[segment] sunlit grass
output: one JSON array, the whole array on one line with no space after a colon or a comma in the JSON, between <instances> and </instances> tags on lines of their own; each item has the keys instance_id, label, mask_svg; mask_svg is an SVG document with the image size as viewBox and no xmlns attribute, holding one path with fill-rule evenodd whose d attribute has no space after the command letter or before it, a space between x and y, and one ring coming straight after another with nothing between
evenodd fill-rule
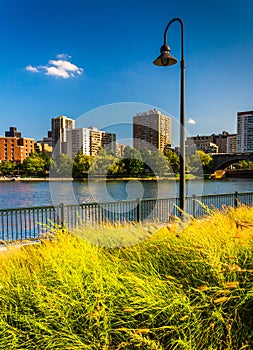
<instances>
[{"instance_id":1,"label":"sunlit grass","mask_svg":"<svg viewBox=\"0 0 253 350\"><path fill-rule=\"evenodd\" d=\"M187 224L177 223L164 225L160 227L156 224L142 226L141 224L112 225L106 224L95 228L86 226L75 233L57 232L54 239L44 239L40 245L25 246L18 249L8 249L0 254L0 349L96 349L100 350L119 349L139 349L238 350L253 348L253 229L250 225L253 220L253 209L241 207L237 209L227 209L223 212L215 212L200 220L193 219ZM236 226L236 219L245 222L245 226Z\"/></svg>"}]
</instances>

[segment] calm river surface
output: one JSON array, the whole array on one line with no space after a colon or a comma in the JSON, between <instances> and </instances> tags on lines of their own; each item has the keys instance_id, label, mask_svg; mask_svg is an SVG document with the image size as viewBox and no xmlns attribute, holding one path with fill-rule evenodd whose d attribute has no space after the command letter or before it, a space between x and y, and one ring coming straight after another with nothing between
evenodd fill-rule
<instances>
[{"instance_id":1,"label":"calm river surface","mask_svg":"<svg viewBox=\"0 0 253 350\"><path fill-rule=\"evenodd\" d=\"M36 206L43 206L64 203L68 204L77 203L92 202L96 201L99 202L142 198L156 198L177 197L179 182L171 180L153 181L120 181L119 180L105 182L101 181L83 182L74 182L70 181L58 182L18 182L0 182L0 209ZM223 180L189 180L186 184L186 195L192 195L230 193L237 191L240 192L249 192L253 191L253 179L225 179Z\"/></svg>"}]
</instances>

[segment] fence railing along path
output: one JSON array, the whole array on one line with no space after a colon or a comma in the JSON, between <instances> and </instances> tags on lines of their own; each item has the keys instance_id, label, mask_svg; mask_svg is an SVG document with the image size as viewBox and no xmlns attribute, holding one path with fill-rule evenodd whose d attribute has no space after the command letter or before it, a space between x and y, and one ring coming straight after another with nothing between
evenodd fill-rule
<instances>
[{"instance_id":1,"label":"fence railing along path","mask_svg":"<svg viewBox=\"0 0 253 350\"><path fill-rule=\"evenodd\" d=\"M105 222L128 222L151 221L168 222L172 216L179 216L179 198L153 198L149 199L141 199L120 201L101 203L88 203L68 205L63 204L56 206L35 207L11 209L0 209L0 239L3 241L9 241L33 239L42 237L45 233L58 225L71 229L77 228L83 225L84 223L97 224ZM226 194L195 196L195 195L186 197L186 213L194 217L200 217L207 214L207 208L213 209L214 208L220 209L224 206L236 207L240 203L249 206L253 205L253 192L240 193L236 192L234 193Z\"/></svg>"}]
</instances>

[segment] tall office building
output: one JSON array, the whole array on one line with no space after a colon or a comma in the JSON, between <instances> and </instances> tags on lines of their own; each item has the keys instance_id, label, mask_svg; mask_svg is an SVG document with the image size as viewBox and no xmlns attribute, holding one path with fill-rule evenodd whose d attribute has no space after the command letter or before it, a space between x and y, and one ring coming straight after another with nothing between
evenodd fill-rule
<instances>
[{"instance_id":1,"label":"tall office building","mask_svg":"<svg viewBox=\"0 0 253 350\"><path fill-rule=\"evenodd\" d=\"M238 112L237 115L237 153L252 152L253 152L253 111L246 111L244 112Z\"/></svg>"},{"instance_id":2,"label":"tall office building","mask_svg":"<svg viewBox=\"0 0 253 350\"><path fill-rule=\"evenodd\" d=\"M144 147L150 150L158 150L163 151L167 147L171 147L172 140L171 139L171 118L162 114L159 110L154 109L143 113L139 113L133 117L133 145L136 149L140 150Z\"/></svg>"},{"instance_id":3,"label":"tall office building","mask_svg":"<svg viewBox=\"0 0 253 350\"><path fill-rule=\"evenodd\" d=\"M76 128L75 127L75 121L72 119L65 116L59 116L59 117L51 119L52 123L52 144L55 158L56 157L57 157L64 153L67 153L66 132L67 130Z\"/></svg>"}]
</instances>

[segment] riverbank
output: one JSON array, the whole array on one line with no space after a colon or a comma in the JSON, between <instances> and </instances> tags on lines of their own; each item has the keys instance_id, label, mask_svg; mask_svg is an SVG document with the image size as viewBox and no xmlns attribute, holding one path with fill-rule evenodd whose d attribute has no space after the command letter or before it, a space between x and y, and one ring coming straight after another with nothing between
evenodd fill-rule
<instances>
[{"instance_id":1,"label":"riverbank","mask_svg":"<svg viewBox=\"0 0 253 350\"><path fill-rule=\"evenodd\" d=\"M94 181L179 181L179 177L173 176L175 177L157 177L159 176L151 177L112 177L94 176L90 176L92 177L84 178L63 178L47 177L43 178L29 177L0 177L0 182L37 182L66 181L79 181L83 182ZM187 174L185 178L187 180L198 180L199 178L195 176Z\"/></svg>"},{"instance_id":2,"label":"riverbank","mask_svg":"<svg viewBox=\"0 0 253 350\"><path fill-rule=\"evenodd\" d=\"M93 176L82 178L71 178L41 177L18 177L0 176L0 182L35 182L68 181L66 182L75 181L83 182L94 181L154 181L179 181L179 176L164 176L158 177L160 176L146 177L115 177L97 176ZM231 170L223 171L222 175L208 174L204 174L203 177L204 180L221 180L226 178L229 179L249 179L253 178L253 170L244 169L240 170ZM201 178L197 176L190 174L185 174L185 180L201 180Z\"/></svg>"},{"instance_id":3,"label":"riverbank","mask_svg":"<svg viewBox=\"0 0 253 350\"><path fill-rule=\"evenodd\" d=\"M225 173L225 177L228 178L253 178L253 170L247 169L240 169L236 170L227 170Z\"/></svg>"},{"instance_id":4,"label":"riverbank","mask_svg":"<svg viewBox=\"0 0 253 350\"><path fill-rule=\"evenodd\" d=\"M72 181L75 179L71 178L39 178L29 177L25 178L17 177L0 177L0 182L41 182L58 181Z\"/></svg>"},{"instance_id":5,"label":"riverbank","mask_svg":"<svg viewBox=\"0 0 253 350\"><path fill-rule=\"evenodd\" d=\"M52 181L57 182L68 181L66 182L77 181L81 182L96 181L142 181L173 180L178 180L178 178L174 177L169 177L168 178L162 177L150 177L146 178L138 177L139 178L131 177L113 178L99 177L92 177L80 179L68 178L34 178L30 177L26 178L16 178L0 177L0 181L3 182L50 182Z\"/></svg>"}]
</instances>

